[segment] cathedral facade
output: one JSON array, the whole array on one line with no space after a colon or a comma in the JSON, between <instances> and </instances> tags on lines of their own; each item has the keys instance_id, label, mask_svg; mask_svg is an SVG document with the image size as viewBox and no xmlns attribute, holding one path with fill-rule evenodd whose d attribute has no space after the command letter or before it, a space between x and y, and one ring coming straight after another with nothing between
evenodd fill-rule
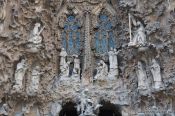
<instances>
[{"instance_id":1,"label":"cathedral facade","mask_svg":"<svg viewBox=\"0 0 175 116\"><path fill-rule=\"evenodd\" d=\"M175 46L175 2L172 0L158 0L154 1L148 0L52 0L0 0L0 82L0 115L5 116L175 116L175 52L174 54Z\"/></svg>"}]
</instances>

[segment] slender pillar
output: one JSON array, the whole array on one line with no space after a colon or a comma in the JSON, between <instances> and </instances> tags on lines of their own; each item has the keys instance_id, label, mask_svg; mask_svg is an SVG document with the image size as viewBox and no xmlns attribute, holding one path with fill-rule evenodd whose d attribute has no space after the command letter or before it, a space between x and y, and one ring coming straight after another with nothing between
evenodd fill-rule
<instances>
[{"instance_id":1,"label":"slender pillar","mask_svg":"<svg viewBox=\"0 0 175 116\"><path fill-rule=\"evenodd\" d=\"M91 48L90 41L91 43L90 28L90 16L89 12L86 11L85 14L85 36L84 51L84 63L83 67L82 80L82 85L89 85L92 79L92 59L91 54L92 56L91 52Z\"/></svg>"}]
</instances>

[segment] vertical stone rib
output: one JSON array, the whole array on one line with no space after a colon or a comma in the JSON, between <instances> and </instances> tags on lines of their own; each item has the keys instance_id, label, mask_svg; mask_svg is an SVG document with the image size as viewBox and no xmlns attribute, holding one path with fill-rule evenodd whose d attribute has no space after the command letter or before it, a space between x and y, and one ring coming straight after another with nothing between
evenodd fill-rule
<instances>
[{"instance_id":1,"label":"vertical stone rib","mask_svg":"<svg viewBox=\"0 0 175 116\"><path fill-rule=\"evenodd\" d=\"M92 66L91 68L92 64L91 51L91 47L90 43L91 39L90 34L90 25L89 12L86 12L85 15L85 42L84 46L85 44L84 49L84 65L83 70L82 81L83 85L87 85L89 84L92 77Z\"/></svg>"}]
</instances>

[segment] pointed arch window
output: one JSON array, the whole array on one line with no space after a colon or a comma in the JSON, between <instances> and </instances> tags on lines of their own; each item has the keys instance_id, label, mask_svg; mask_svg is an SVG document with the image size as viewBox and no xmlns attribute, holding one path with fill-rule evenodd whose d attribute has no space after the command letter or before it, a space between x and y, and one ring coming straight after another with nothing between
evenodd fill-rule
<instances>
[{"instance_id":1,"label":"pointed arch window","mask_svg":"<svg viewBox=\"0 0 175 116\"><path fill-rule=\"evenodd\" d=\"M94 39L95 43L94 41L95 45L95 52L98 54L104 54L108 52L110 48L116 48L116 44L114 32L112 31L114 31L113 28L114 28L113 24L110 20L110 16L109 18L108 16L104 14L100 14L99 17L98 22L97 29L95 33Z\"/></svg>"},{"instance_id":2,"label":"pointed arch window","mask_svg":"<svg viewBox=\"0 0 175 116\"><path fill-rule=\"evenodd\" d=\"M67 17L67 18L64 24L63 30L61 35L62 41L62 47L64 47L69 55L73 55L74 54L78 55L80 54L81 40L81 32L80 27L81 27L79 22L75 17L74 15L70 15L68 16Z\"/></svg>"}]
</instances>

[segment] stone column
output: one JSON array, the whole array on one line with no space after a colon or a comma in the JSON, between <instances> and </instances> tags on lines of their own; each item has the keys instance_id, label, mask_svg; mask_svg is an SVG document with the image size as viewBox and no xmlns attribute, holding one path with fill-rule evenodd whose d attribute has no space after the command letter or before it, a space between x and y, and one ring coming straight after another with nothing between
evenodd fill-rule
<instances>
[{"instance_id":1,"label":"stone column","mask_svg":"<svg viewBox=\"0 0 175 116\"><path fill-rule=\"evenodd\" d=\"M82 84L85 85L85 86L90 84L92 77L92 59L90 40L91 42L90 29L90 18L89 20L90 16L90 14L87 10L85 13L85 39L84 54L84 63L83 67L82 80Z\"/></svg>"}]
</instances>

